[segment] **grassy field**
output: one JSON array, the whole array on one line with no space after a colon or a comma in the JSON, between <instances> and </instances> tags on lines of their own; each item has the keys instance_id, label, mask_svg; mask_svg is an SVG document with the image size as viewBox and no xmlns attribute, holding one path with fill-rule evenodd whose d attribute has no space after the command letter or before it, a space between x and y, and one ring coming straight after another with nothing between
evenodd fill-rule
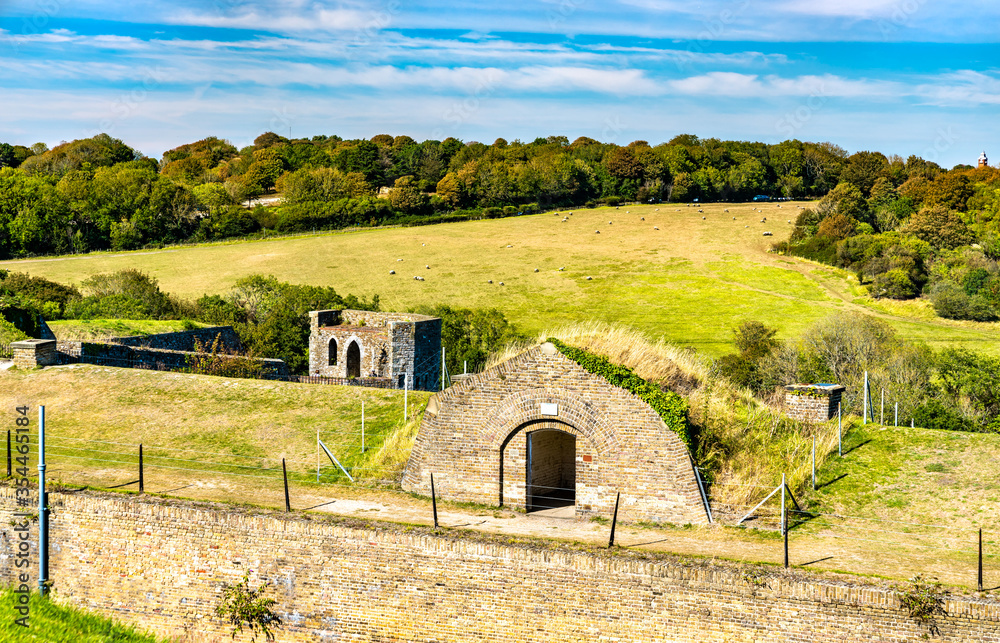
<instances>
[{"instance_id":1,"label":"grassy field","mask_svg":"<svg viewBox=\"0 0 1000 643\"><path fill-rule=\"evenodd\" d=\"M15 624L15 619L21 616L13 611L16 596L11 589L4 589L0 594L0 641L15 643L159 643L161 639L152 635L143 633L132 627L120 624L111 619L93 614L50 600L40 598L37 593L31 594L29 603L30 615L27 629Z\"/></svg>"},{"instance_id":2,"label":"grassy field","mask_svg":"<svg viewBox=\"0 0 1000 643\"><path fill-rule=\"evenodd\" d=\"M883 316L905 336L937 346L962 345L1000 353L1000 325L937 320L920 304L895 305L871 302L850 274L837 269L767 252L773 242L788 237L800 203L642 206L607 208L410 228L379 229L145 251L0 262L0 266L77 285L92 274L134 266L156 276L165 290L187 297L226 292L238 278L254 273L272 274L284 281L332 286L342 293L381 296L384 310L397 310L423 304L502 308L511 320L530 333L571 322L594 320L625 324L657 337L716 356L731 350L731 327L741 319L759 319L780 329L780 337L793 336L836 310L860 309Z\"/></svg>"},{"instance_id":3,"label":"grassy field","mask_svg":"<svg viewBox=\"0 0 1000 643\"><path fill-rule=\"evenodd\" d=\"M403 421L403 392L356 387L312 385L89 366L73 366L31 371L12 370L0 373L0 408L12 409L20 405L46 405L48 442L53 480L109 487L129 483L136 478L139 443L143 444L145 464L150 471L168 480L212 477L204 470L232 475L261 475L271 478L280 475L282 458L286 459L291 478L304 481L315 480L318 435L345 467L354 468L355 477L376 478L393 475L398 458L387 464L381 448L389 435L398 440ZM429 394L409 392L409 417L419 416ZM322 480L346 480L324 456ZM364 402L366 451L361 453L361 418ZM402 458L409 456L404 444Z\"/></svg>"}]
</instances>

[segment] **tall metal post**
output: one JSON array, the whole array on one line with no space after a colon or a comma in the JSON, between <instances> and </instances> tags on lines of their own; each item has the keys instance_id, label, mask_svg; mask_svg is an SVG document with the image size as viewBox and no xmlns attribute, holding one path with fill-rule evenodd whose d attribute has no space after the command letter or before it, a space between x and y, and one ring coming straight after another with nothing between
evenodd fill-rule
<instances>
[{"instance_id":1,"label":"tall metal post","mask_svg":"<svg viewBox=\"0 0 1000 643\"><path fill-rule=\"evenodd\" d=\"M884 387L881 391L880 414L880 425L884 425Z\"/></svg>"},{"instance_id":2,"label":"tall metal post","mask_svg":"<svg viewBox=\"0 0 1000 643\"><path fill-rule=\"evenodd\" d=\"M404 423L406 423L408 419L408 374L404 372Z\"/></svg>"},{"instance_id":3,"label":"tall metal post","mask_svg":"<svg viewBox=\"0 0 1000 643\"><path fill-rule=\"evenodd\" d=\"M781 518L782 529L784 544L784 567L789 568L788 543L787 512L785 500L786 488L785 474L783 474L782 481L781 508L782 515Z\"/></svg>"},{"instance_id":4,"label":"tall metal post","mask_svg":"<svg viewBox=\"0 0 1000 643\"><path fill-rule=\"evenodd\" d=\"M47 495L45 488L45 406L39 406L39 448L38 463L39 481L38 485L39 503L39 575L38 582L40 595L44 596L47 592L48 580L48 518Z\"/></svg>"},{"instance_id":5,"label":"tall metal post","mask_svg":"<svg viewBox=\"0 0 1000 643\"><path fill-rule=\"evenodd\" d=\"M365 410L364 401L362 401L361 412L361 452L364 453L365 451Z\"/></svg>"},{"instance_id":6,"label":"tall metal post","mask_svg":"<svg viewBox=\"0 0 1000 643\"><path fill-rule=\"evenodd\" d=\"M7 432L7 477L9 478L13 475L12 468L12 460L11 437L11 432L9 429Z\"/></svg>"},{"instance_id":7,"label":"tall metal post","mask_svg":"<svg viewBox=\"0 0 1000 643\"><path fill-rule=\"evenodd\" d=\"M868 382L868 373L866 370L864 373L863 406L863 424L867 425L868 411L868 389L869 391Z\"/></svg>"},{"instance_id":8,"label":"tall metal post","mask_svg":"<svg viewBox=\"0 0 1000 643\"><path fill-rule=\"evenodd\" d=\"M898 400L895 404L894 413L894 426L898 426Z\"/></svg>"},{"instance_id":9,"label":"tall metal post","mask_svg":"<svg viewBox=\"0 0 1000 643\"><path fill-rule=\"evenodd\" d=\"M140 442L139 449L139 492L142 493L144 492L144 471L143 450L143 446Z\"/></svg>"},{"instance_id":10,"label":"tall metal post","mask_svg":"<svg viewBox=\"0 0 1000 643\"><path fill-rule=\"evenodd\" d=\"M979 532L978 555L978 591L983 592L983 567L982 560L983 556L982 551L982 530L980 527Z\"/></svg>"},{"instance_id":11,"label":"tall metal post","mask_svg":"<svg viewBox=\"0 0 1000 643\"><path fill-rule=\"evenodd\" d=\"M316 454L316 482L319 483L320 481L320 433L317 429Z\"/></svg>"}]
</instances>

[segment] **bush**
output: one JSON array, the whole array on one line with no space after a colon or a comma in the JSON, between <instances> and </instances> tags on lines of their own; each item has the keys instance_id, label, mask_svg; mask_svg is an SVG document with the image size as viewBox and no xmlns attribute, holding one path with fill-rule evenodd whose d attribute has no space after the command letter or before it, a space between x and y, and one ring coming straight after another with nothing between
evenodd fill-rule
<instances>
[{"instance_id":1,"label":"bush","mask_svg":"<svg viewBox=\"0 0 1000 643\"><path fill-rule=\"evenodd\" d=\"M919 291L918 287L914 284L908 272L900 268L896 268L875 277L871 290L872 296L876 298L886 297L892 299L907 299L915 297Z\"/></svg>"},{"instance_id":2,"label":"bush","mask_svg":"<svg viewBox=\"0 0 1000 643\"><path fill-rule=\"evenodd\" d=\"M939 316L951 319L983 321L990 321L996 319L996 313L986 298L978 294L969 296L962 287L951 281L945 281L937 284L931 290L930 298L936 312Z\"/></svg>"},{"instance_id":3,"label":"bush","mask_svg":"<svg viewBox=\"0 0 1000 643\"><path fill-rule=\"evenodd\" d=\"M954 409L945 405L941 401L933 399L927 401L916 408L913 413L913 421L916 426L931 429L958 431L975 431L975 426L962 416Z\"/></svg>"}]
</instances>

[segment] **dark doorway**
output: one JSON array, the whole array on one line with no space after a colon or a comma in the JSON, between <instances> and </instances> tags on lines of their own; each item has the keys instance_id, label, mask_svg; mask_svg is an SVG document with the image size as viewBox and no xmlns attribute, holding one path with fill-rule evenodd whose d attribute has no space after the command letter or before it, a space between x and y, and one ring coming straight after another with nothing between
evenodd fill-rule
<instances>
[{"instance_id":1,"label":"dark doorway","mask_svg":"<svg viewBox=\"0 0 1000 643\"><path fill-rule=\"evenodd\" d=\"M356 378L361 376L361 358L360 349L357 342L351 342L348 347L346 355L346 373L347 377L354 377Z\"/></svg>"},{"instance_id":2,"label":"dark doorway","mask_svg":"<svg viewBox=\"0 0 1000 643\"><path fill-rule=\"evenodd\" d=\"M575 448L576 436L566 432L552 429L545 429L527 433L527 484L528 512L575 505L576 461Z\"/></svg>"},{"instance_id":3,"label":"dark doorway","mask_svg":"<svg viewBox=\"0 0 1000 643\"><path fill-rule=\"evenodd\" d=\"M336 365L338 358L337 352L338 346L336 339L330 339L329 346L329 365Z\"/></svg>"}]
</instances>

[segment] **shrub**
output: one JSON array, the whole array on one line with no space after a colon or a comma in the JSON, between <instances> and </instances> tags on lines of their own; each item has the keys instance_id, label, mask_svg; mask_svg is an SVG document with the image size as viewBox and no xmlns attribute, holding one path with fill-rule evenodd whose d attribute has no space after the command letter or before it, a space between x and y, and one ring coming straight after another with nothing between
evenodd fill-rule
<instances>
[{"instance_id":1,"label":"shrub","mask_svg":"<svg viewBox=\"0 0 1000 643\"><path fill-rule=\"evenodd\" d=\"M871 289L872 296L876 298L886 297L892 299L907 299L915 297L919 290L910 277L908 272L900 268L896 268L876 276Z\"/></svg>"},{"instance_id":2,"label":"shrub","mask_svg":"<svg viewBox=\"0 0 1000 643\"><path fill-rule=\"evenodd\" d=\"M249 572L245 572L241 582L235 585L224 585L222 601L216 608L216 615L227 620L233 626L232 639L246 627L250 632L251 642L255 641L258 631L269 641L275 640L272 628L280 627L282 623L281 619L273 610L276 600L263 596L270 583L264 583L254 590L250 587Z\"/></svg>"},{"instance_id":3,"label":"shrub","mask_svg":"<svg viewBox=\"0 0 1000 643\"><path fill-rule=\"evenodd\" d=\"M937 399L931 399L917 407L913 413L913 421L916 426L931 429L958 431L975 431L974 426L954 409L947 406Z\"/></svg>"},{"instance_id":4,"label":"shrub","mask_svg":"<svg viewBox=\"0 0 1000 643\"><path fill-rule=\"evenodd\" d=\"M930 298L936 312L939 316L952 319L983 321L989 321L996 318L996 314L986 298L980 295L968 296L962 287L951 281L945 281L937 284L931 290Z\"/></svg>"}]
</instances>

